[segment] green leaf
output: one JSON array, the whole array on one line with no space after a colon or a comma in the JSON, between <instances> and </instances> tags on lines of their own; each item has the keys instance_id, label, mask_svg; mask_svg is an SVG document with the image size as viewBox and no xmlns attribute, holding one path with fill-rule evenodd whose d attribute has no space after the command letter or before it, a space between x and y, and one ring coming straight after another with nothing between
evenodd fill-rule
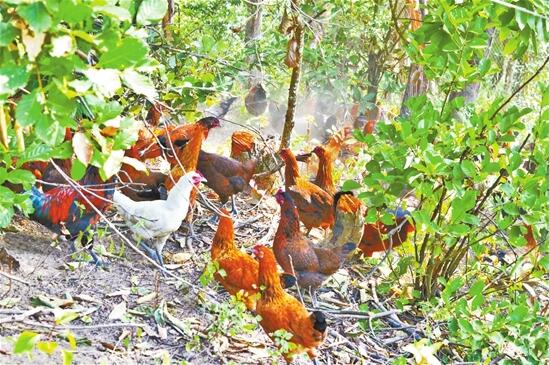
<instances>
[{"instance_id":1,"label":"green leaf","mask_svg":"<svg viewBox=\"0 0 550 365\"><path fill-rule=\"evenodd\" d=\"M39 340L40 335L36 333L28 331L23 331L19 336L14 346L14 350L13 350L15 354L19 354L32 351L36 342Z\"/></svg>"},{"instance_id":2,"label":"green leaf","mask_svg":"<svg viewBox=\"0 0 550 365\"><path fill-rule=\"evenodd\" d=\"M83 178L86 172L86 165L85 165L77 159L76 159L72 162L71 169L71 178L78 181L79 180Z\"/></svg>"},{"instance_id":3,"label":"green leaf","mask_svg":"<svg viewBox=\"0 0 550 365\"><path fill-rule=\"evenodd\" d=\"M510 318L512 322L517 323L521 322L525 320L527 316L529 311L527 306L526 306L522 304L516 307L510 314Z\"/></svg>"},{"instance_id":4,"label":"green leaf","mask_svg":"<svg viewBox=\"0 0 550 365\"><path fill-rule=\"evenodd\" d=\"M469 290L469 294L472 296L475 296L481 294L485 286L485 281L480 279L479 279L471 286Z\"/></svg>"},{"instance_id":5,"label":"green leaf","mask_svg":"<svg viewBox=\"0 0 550 365\"><path fill-rule=\"evenodd\" d=\"M28 83L29 75L26 68L22 67L10 66L0 67L0 95L5 94L11 95L20 88L24 87Z\"/></svg>"},{"instance_id":6,"label":"green leaf","mask_svg":"<svg viewBox=\"0 0 550 365\"><path fill-rule=\"evenodd\" d=\"M93 10L99 13L105 14L118 19L121 21L127 21L131 20L131 16L129 11L126 9L116 6L95 6Z\"/></svg>"},{"instance_id":7,"label":"green leaf","mask_svg":"<svg viewBox=\"0 0 550 365\"><path fill-rule=\"evenodd\" d=\"M143 95L151 101L158 99L158 94L156 89L153 84L149 78L139 73L132 69L125 69L122 74L122 79L124 83L136 93Z\"/></svg>"},{"instance_id":8,"label":"green leaf","mask_svg":"<svg viewBox=\"0 0 550 365\"><path fill-rule=\"evenodd\" d=\"M142 1L138 11L136 20L139 24L146 25L160 21L166 13L168 8L167 5L168 5L166 0L145 0Z\"/></svg>"},{"instance_id":9,"label":"green leaf","mask_svg":"<svg viewBox=\"0 0 550 365\"><path fill-rule=\"evenodd\" d=\"M41 102L41 97L39 93L35 90L29 94L24 95L18 103L16 109L15 117L17 121L20 125L24 127L32 125L39 121L41 119L43 119L43 114Z\"/></svg>"},{"instance_id":10,"label":"green leaf","mask_svg":"<svg viewBox=\"0 0 550 365\"><path fill-rule=\"evenodd\" d=\"M64 0L60 1L58 10L55 14L56 17L63 20L71 25L78 23L86 19L91 18L92 13L92 9L87 5L82 3L76 4L74 0Z\"/></svg>"},{"instance_id":11,"label":"green leaf","mask_svg":"<svg viewBox=\"0 0 550 365\"><path fill-rule=\"evenodd\" d=\"M65 129L60 125L58 121L54 121L49 115L43 115L37 122L35 125L35 133L40 140L46 144L52 147L62 143L64 139L65 135Z\"/></svg>"},{"instance_id":12,"label":"green leaf","mask_svg":"<svg viewBox=\"0 0 550 365\"><path fill-rule=\"evenodd\" d=\"M5 205L1 204L0 205L0 228L2 228L6 227L10 224L12 219L14 215L14 210L12 206L11 205L7 207Z\"/></svg>"},{"instance_id":13,"label":"green leaf","mask_svg":"<svg viewBox=\"0 0 550 365\"><path fill-rule=\"evenodd\" d=\"M6 179L12 183L15 184L24 184L27 188L31 185L35 183L35 177L30 171L19 169L17 169L9 172Z\"/></svg>"},{"instance_id":14,"label":"green leaf","mask_svg":"<svg viewBox=\"0 0 550 365\"><path fill-rule=\"evenodd\" d=\"M470 322L464 319L460 318L458 321L459 327L464 331L468 333L472 333L475 331L470 323Z\"/></svg>"},{"instance_id":15,"label":"green leaf","mask_svg":"<svg viewBox=\"0 0 550 365\"><path fill-rule=\"evenodd\" d=\"M17 7L17 11L20 16L25 19L31 28L35 32L42 33L46 31L50 28L52 24L52 20L46 8L42 2L37 2L27 5L21 5Z\"/></svg>"},{"instance_id":16,"label":"green leaf","mask_svg":"<svg viewBox=\"0 0 550 365\"><path fill-rule=\"evenodd\" d=\"M47 341L39 341L36 346L38 350L45 353L49 355L52 355L58 347L58 343L57 342Z\"/></svg>"},{"instance_id":17,"label":"green leaf","mask_svg":"<svg viewBox=\"0 0 550 365\"><path fill-rule=\"evenodd\" d=\"M99 62L99 66L105 68L110 68L123 69L143 62L148 51L147 46L140 40L134 37L129 37L122 40L116 47L112 47L105 52L100 58Z\"/></svg>"},{"instance_id":18,"label":"green leaf","mask_svg":"<svg viewBox=\"0 0 550 365\"><path fill-rule=\"evenodd\" d=\"M122 164L124 156L124 150L115 150L110 153L101 170L107 179L111 177L118 172Z\"/></svg>"},{"instance_id":19,"label":"green leaf","mask_svg":"<svg viewBox=\"0 0 550 365\"><path fill-rule=\"evenodd\" d=\"M10 44L14 39L17 33L17 31L15 27L8 23L0 22L0 46L6 46Z\"/></svg>"},{"instance_id":20,"label":"green leaf","mask_svg":"<svg viewBox=\"0 0 550 365\"><path fill-rule=\"evenodd\" d=\"M71 365L74 356L74 352L73 351L63 350L63 365Z\"/></svg>"},{"instance_id":21,"label":"green leaf","mask_svg":"<svg viewBox=\"0 0 550 365\"><path fill-rule=\"evenodd\" d=\"M342 188L343 191L351 191L355 189L357 189L361 187L361 184L353 180L346 180L343 185Z\"/></svg>"},{"instance_id":22,"label":"green leaf","mask_svg":"<svg viewBox=\"0 0 550 365\"><path fill-rule=\"evenodd\" d=\"M451 204L452 209L452 213L451 220L455 222L459 221L465 218L466 212L471 209L476 205L476 200L478 192L470 190L465 192L463 198L455 198Z\"/></svg>"},{"instance_id":23,"label":"green leaf","mask_svg":"<svg viewBox=\"0 0 550 365\"><path fill-rule=\"evenodd\" d=\"M477 173L475 165L472 161L467 160L463 160L461 164L461 169L464 174L470 177L474 176Z\"/></svg>"},{"instance_id":24,"label":"green leaf","mask_svg":"<svg viewBox=\"0 0 550 365\"><path fill-rule=\"evenodd\" d=\"M107 98L114 96L117 90L121 88L121 84L119 75L119 71L112 69L88 69L83 72L88 78L92 82L94 90L99 94Z\"/></svg>"}]
</instances>

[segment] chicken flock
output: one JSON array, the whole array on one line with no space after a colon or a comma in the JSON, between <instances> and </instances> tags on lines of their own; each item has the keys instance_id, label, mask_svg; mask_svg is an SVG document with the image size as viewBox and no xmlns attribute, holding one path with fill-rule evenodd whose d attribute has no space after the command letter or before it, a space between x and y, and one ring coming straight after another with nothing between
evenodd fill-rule
<instances>
[{"instance_id":1,"label":"chicken flock","mask_svg":"<svg viewBox=\"0 0 550 365\"><path fill-rule=\"evenodd\" d=\"M40 178L41 184L33 187L29 193L34 210L30 217L71 241L72 250L77 239L89 251L95 265L102 265L101 259L93 252L93 228L112 205L132 232L133 237L166 274L162 251L167 240L186 220L190 237L195 236L192 220L200 183L216 192L222 206L231 199L231 211L221 208L214 209L219 218L218 225L211 247L211 259L220 269L214 276L227 292L243 302L248 309L261 317L260 324L271 338L279 330L290 332L291 351L283 355L289 363L295 354L305 353L313 360L326 335L327 322L324 314L319 310L308 311L302 302L288 292L289 288L296 286L309 292L312 303L316 308L316 291L355 254L368 256L400 246L414 229L411 213L400 208L392 212L396 220L391 226L379 222L366 224L362 221L367 209L351 192L339 191L333 177L333 163L342 152L343 140L350 138L349 130L334 136L309 154L297 156L289 149L279 150L279 156L284 163L284 187L276 191L275 200L280 207L280 218L271 248L264 245L255 245L252 256L240 249L235 239L233 217L238 214L234 196L250 190L251 182L258 173L261 160L256 154L254 136L246 130L233 133L231 141L231 158L203 151L201 147L210 130L220 127L220 120L211 116L186 125L158 125L159 110L154 106L148 117L149 127L140 131L138 140L125 155L143 162L162 157L170 164L170 173L145 172L125 164L117 176L103 182L96 166L89 166L79 183L69 180L71 160L28 163L22 166ZM319 160L316 177L301 176L298 161L307 160L311 155L316 155ZM308 235L313 228L325 230L325 238L315 243ZM66 140L73 138L71 132L67 131Z\"/></svg>"}]
</instances>

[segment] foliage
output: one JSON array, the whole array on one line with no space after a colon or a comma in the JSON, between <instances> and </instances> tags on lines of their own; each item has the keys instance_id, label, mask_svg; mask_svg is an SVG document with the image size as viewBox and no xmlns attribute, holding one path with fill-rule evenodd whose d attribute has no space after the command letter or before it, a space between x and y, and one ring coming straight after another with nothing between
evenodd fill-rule
<instances>
[{"instance_id":1,"label":"foliage","mask_svg":"<svg viewBox=\"0 0 550 365\"><path fill-rule=\"evenodd\" d=\"M37 350L49 356L51 356L56 353L59 348L58 342L54 341L42 340L42 335L29 331L22 331L14 342L13 351L17 355L27 353L30 358L32 355L33 351ZM68 332L65 335L66 339L69 344L69 349L61 349L60 354L63 365L71 365L76 347L76 341L72 333Z\"/></svg>"},{"instance_id":2,"label":"foliage","mask_svg":"<svg viewBox=\"0 0 550 365\"><path fill-rule=\"evenodd\" d=\"M34 176L20 167L26 162L45 161L51 158L69 158L75 149L79 162L74 164L72 174L75 179L82 177L88 163L99 167L103 178L110 178L121 166L125 149L131 146L137 137L138 123L124 109L129 103L142 97L157 99L157 93L148 76L158 68L158 63L147 58L149 48L146 42L147 33L139 28L139 23L150 23L158 20L158 12L150 12L149 8L165 1L145 1L138 7L138 1L111 2L71 1L36 1L25 5L18 1L5 1L0 4L0 27L2 42L0 46L0 101L1 107L0 124L7 137L2 139L0 181L21 184L27 190L34 182ZM26 212L30 209L25 195L18 195L1 186L0 227L9 224L15 206ZM72 144L64 140L66 128L78 131ZM133 21L137 9L138 24Z\"/></svg>"}]
</instances>

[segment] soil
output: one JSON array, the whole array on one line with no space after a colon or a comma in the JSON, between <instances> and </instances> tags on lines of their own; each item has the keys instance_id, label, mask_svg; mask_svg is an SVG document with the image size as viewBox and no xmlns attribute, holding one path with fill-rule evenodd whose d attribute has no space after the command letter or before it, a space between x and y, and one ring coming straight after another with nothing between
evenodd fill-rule
<instances>
[{"instance_id":1,"label":"soil","mask_svg":"<svg viewBox=\"0 0 550 365\"><path fill-rule=\"evenodd\" d=\"M217 223L210 223L211 214L204 209L196 215L195 227L200 240L187 244L185 237L186 228L182 228L164 249L165 260L171 272L187 282L183 283L169 277L165 277L139 254L123 244L116 234L106 229L95 242L95 250L106 264L102 267L75 260L85 254L71 255L68 243L55 240L51 232L37 223L18 216L0 239L0 261L4 273L9 273L14 279L0 276L0 364L62 364L61 349L71 350L66 334L67 326L77 341L72 364L245 364L285 363L279 355L270 355L276 348L258 325L247 333L242 333L242 324L256 323L252 316L229 304L229 296L214 281L202 286L199 279L209 260L209 248ZM359 304L372 300L370 286L360 281L361 275L369 269L362 260L354 259L347 269L341 269L319 293L319 306L327 312L330 327L325 344L319 349L318 364L359 364L388 363L400 352L396 345L383 345L382 338L408 336L400 331L369 333L367 321L333 314L329 311L350 310L358 311ZM257 242L271 243L278 221L278 209L272 198L264 198L259 203L238 197L240 211L236 224L236 241L248 251ZM24 329L40 334L40 341L58 341L59 347L50 357L34 348L31 355L14 353L14 343ZM164 312L164 307L172 319L179 320L180 328L172 323ZM39 312L28 316L25 312L35 308ZM114 217L116 223L122 230L124 225ZM311 362L298 359L295 364ZM212 303L218 303L216 311L212 309ZM135 327L122 327L129 323Z\"/></svg>"}]
</instances>

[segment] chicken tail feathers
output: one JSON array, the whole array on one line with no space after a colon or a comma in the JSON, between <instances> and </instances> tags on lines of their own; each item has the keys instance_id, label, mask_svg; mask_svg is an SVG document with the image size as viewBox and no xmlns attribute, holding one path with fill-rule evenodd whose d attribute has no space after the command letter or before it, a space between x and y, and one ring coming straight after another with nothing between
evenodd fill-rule
<instances>
[{"instance_id":1,"label":"chicken tail feathers","mask_svg":"<svg viewBox=\"0 0 550 365\"><path fill-rule=\"evenodd\" d=\"M337 211L338 203L341 197L342 197L345 195L349 195L354 196L353 192L349 191L338 191L338 192L334 194L333 201L333 211L335 212Z\"/></svg>"},{"instance_id":2,"label":"chicken tail feathers","mask_svg":"<svg viewBox=\"0 0 550 365\"><path fill-rule=\"evenodd\" d=\"M313 324L314 329L315 329L320 332L325 332L328 326L326 321L326 317L322 312L318 311L314 311L310 316L310 318Z\"/></svg>"},{"instance_id":3,"label":"chicken tail feathers","mask_svg":"<svg viewBox=\"0 0 550 365\"><path fill-rule=\"evenodd\" d=\"M353 252L356 248L357 246L358 245L352 242L349 242L339 247L336 247L333 252L338 256L341 262L344 262Z\"/></svg>"},{"instance_id":4,"label":"chicken tail feathers","mask_svg":"<svg viewBox=\"0 0 550 365\"><path fill-rule=\"evenodd\" d=\"M296 285L297 280L295 276L287 273L282 273L280 276L281 281L283 288L287 289Z\"/></svg>"}]
</instances>

